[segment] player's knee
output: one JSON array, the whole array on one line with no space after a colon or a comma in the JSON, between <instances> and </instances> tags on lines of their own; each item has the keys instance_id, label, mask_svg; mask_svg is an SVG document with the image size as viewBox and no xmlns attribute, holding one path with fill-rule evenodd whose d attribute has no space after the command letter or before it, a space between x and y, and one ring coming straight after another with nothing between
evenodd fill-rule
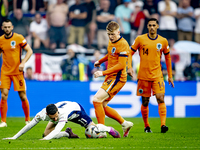
<instances>
[{"instance_id":1,"label":"player's knee","mask_svg":"<svg viewBox=\"0 0 200 150\"><path fill-rule=\"evenodd\" d=\"M19 94L19 96L21 100L21 101L25 101L27 99L26 94Z\"/></svg>"},{"instance_id":2,"label":"player's knee","mask_svg":"<svg viewBox=\"0 0 200 150\"><path fill-rule=\"evenodd\" d=\"M101 102L99 98L95 96L93 98L93 102Z\"/></svg>"},{"instance_id":3,"label":"player's knee","mask_svg":"<svg viewBox=\"0 0 200 150\"><path fill-rule=\"evenodd\" d=\"M147 107L149 103L149 101L143 101L142 104L143 106Z\"/></svg>"},{"instance_id":4,"label":"player's knee","mask_svg":"<svg viewBox=\"0 0 200 150\"><path fill-rule=\"evenodd\" d=\"M1 95L1 99L3 100L7 100L8 96L8 93L6 92L2 92Z\"/></svg>"},{"instance_id":5,"label":"player's knee","mask_svg":"<svg viewBox=\"0 0 200 150\"><path fill-rule=\"evenodd\" d=\"M148 106L149 102L149 98L146 97L142 97L142 105L146 107Z\"/></svg>"},{"instance_id":6,"label":"player's knee","mask_svg":"<svg viewBox=\"0 0 200 150\"><path fill-rule=\"evenodd\" d=\"M163 99L161 98L159 99L157 99L158 104L163 103L164 103L164 97Z\"/></svg>"},{"instance_id":7,"label":"player's knee","mask_svg":"<svg viewBox=\"0 0 200 150\"><path fill-rule=\"evenodd\" d=\"M164 95L157 95L156 97L158 104L163 103L164 103Z\"/></svg>"}]
</instances>

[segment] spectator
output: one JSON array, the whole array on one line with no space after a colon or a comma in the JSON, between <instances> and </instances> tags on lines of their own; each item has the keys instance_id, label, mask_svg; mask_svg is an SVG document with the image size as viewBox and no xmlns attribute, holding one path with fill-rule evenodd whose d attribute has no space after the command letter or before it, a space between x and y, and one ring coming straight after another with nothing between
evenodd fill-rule
<instances>
[{"instance_id":1,"label":"spectator","mask_svg":"<svg viewBox=\"0 0 200 150\"><path fill-rule=\"evenodd\" d=\"M109 0L110 4L109 9L114 12L117 6L121 4L122 2L121 1L123 0ZM102 0L100 0L100 1L101 1Z\"/></svg>"},{"instance_id":2,"label":"spectator","mask_svg":"<svg viewBox=\"0 0 200 150\"><path fill-rule=\"evenodd\" d=\"M114 15L114 10L113 12L111 8L110 10L110 1L108 0L101 0L100 3L100 9L101 10L97 11L97 15L96 19L98 31L97 32L97 42L98 42L97 44L99 49L101 49L108 46L108 42L109 40L106 29L107 24L111 21L114 20L115 16Z\"/></svg>"},{"instance_id":3,"label":"spectator","mask_svg":"<svg viewBox=\"0 0 200 150\"><path fill-rule=\"evenodd\" d=\"M38 13L36 13L35 17L35 21L31 22L30 27L30 32L31 32L34 39L33 46L34 49L38 49L42 47L40 47L42 42L42 44L43 44L45 48L48 48L49 46L49 40L47 36L48 25L46 19L42 19L41 15Z\"/></svg>"},{"instance_id":4,"label":"spectator","mask_svg":"<svg viewBox=\"0 0 200 150\"><path fill-rule=\"evenodd\" d=\"M31 67L27 67L26 70L26 74L25 79L28 80L34 80L33 76L33 72Z\"/></svg>"},{"instance_id":5,"label":"spectator","mask_svg":"<svg viewBox=\"0 0 200 150\"><path fill-rule=\"evenodd\" d=\"M135 10L136 4L140 6L142 10L144 3L142 1L138 0L133 0L129 3L128 7L132 10L133 13Z\"/></svg>"},{"instance_id":6,"label":"spectator","mask_svg":"<svg viewBox=\"0 0 200 150\"><path fill-rule=\"evenodd\" d=\"M36 0L13 0L13 9L14 13L17 9L21 9L23 12L27 12L30 11L31 14L35 14L36 10Z\"/></svg>"},{"instance_id":7,"label":"spectator","mask_svg":"<svg viewBox=\"0 0 200 150\"><path fill-rule=\"evenodd\" d=\"M195 28L194 33L195 31L195 41L200 44L200 1L199 3L199 8L197 8L194 10L194 14L196 21Z\"/></svg>"},{"instance_id":8,"label":"spectator","mask_svg":"<svg viewBox=\"0 0 200 150\"><path fill-rule=\"evenodd\" d=\"M67 23L66 19L67 19L68 10L68 6L64 3L63 4L63 0L57 0L57 3L55 4L50 5L48 9L47 18L48 25L50 26L49 32L50 44L50 49L54 50L55 49L58 47L59 48L65 48L66 44L66 37L67 37L66 33L65 26Z\"/></svg>"},{"instance_id":9,"label":"spectator","mask_svg":"<svg viewBox=\"0 0 200 150\"><path fill-rule=\"evenodd\" d=\"M96 26L95 19L96 21L96 7L94 1L90 0L85 0L85 3L83 4L87 9L87 18L85 19L86 21L86 26L85 30L87 34L88 40L88 48L91 48L91 46L95 37L95 32L97 27Z\"/></svg>"},{"instance_id":10,"label":"spectator","mask_svg":"<svg viewBox=\"0 0 200 150\"><path fill-rule=\"evenodd\" d=\"M141 11L143 3L140 3L140 1L136 1L134 5L135 6L134 11L131 15L131 20L130 18L131 26L131 41L132 43L135 39L137 35L141 35L144 27L145 17L145 16L142 10Z\"/></svg>"},{"instance_id":11,"label":"spectator","mask_svg":"<svg viewBox=\"0 0 200 150\"><path fill-rule=\"evenodd\" d=\"M76 44L83 45L84 39L85 27L86 23L85 19L87 18L87 9L82 3L81 5L81 0L76 0L76 4L71 6L69 10L69 17L71 21L70 31L69 35L68 44L72 44L76 43ZM77 38L77 42L76 41Z\"/></svg>"},{"instance_id":12,"label":"spectator","mask_svg":"<svg viewBox=\"0 0 200 150\"><path fill-rule=\"evenodd\" d=\"M190 5L190 0L180 0L180 1L177 13L178 23L178 40L185 40L192 41L193 25L193 19L192 21L193 13L193 9Z\"/></svg>"},{"instance_id":13,"label":"spectator","mask_svg":"<svg viewBox=\"0 0 200 150\"><path fill-rule=\"evenodd\" d=\"M117 20L120 26L120 31L121 35L129 44L130 46L130 37L131 29L130 20L132 11L129 7L128 9L128 6L131 1L132 0L123 0L123 4L120 5L116 7L115 11L115 15L117 18Z\"/></svg>"},{"instance_id":14,"label":"spectator","mask_svg":"<svg viewBox=\"0 0 200 150\"><path fill-rule=\"evenodd\" d=\"M3 21L6 20L8 13L8 1L6 0L1 0L0 3L0 25L2 25ZM3 30L1 28L0 31L0 36L4 34Z\"/></svg>"},{"instance_id":15,"label":"spectator","mask_svg":"<svg viewBox=\"0 0 200 150\"><path fill-rule=\"evenodd\" d=\"M47 11L49 6L51 5L55 5L57 2L57 0L44 0L44 5L45 11Z\"/></svg>"},{"instance_id":16,"label":"spectator","mask_svg":"<svg viewBox=\"0 0 200 150\"><path fill-rule=\"evenodd\" d=\"M158 4L158 10L161 16L160 15L160 20L159 24L160 32L161 36L166 37L168 41L171 48L172 48L174 44L177 39L177 29L176 22L175 18L177 14L177 7L176 3L170 0L163 0L165 1L160 1Z\"/></svg>"},{"instance_id":17,"label":"spectator","mask_svg":"<svg viewBox=\"0 0 200 150\"><path fill-rule=\"evenodd\" d=\"M61 61L63 62L61 62L62 76L63 80L79 80L79 68L78 66L79 62L74 51L72 49L68 49L67 52L67 58Z\"/></svg>"},{"instance_id":18,"label":"spectator","mask_svg":"<svg viewBox=\"0 0 200 150\"><path fill-rule=\"evenodd\" d=\"M30 44L31 36L29 30L29 23L27 19L25 18L23 18L23 14L21 9L16 9L14 13L14 16L11 20L14 27L13 32L15 32L23 35L26 39L29 44Z\"/></svg>"},{"instance_id":19,"label":"spectator","mask_svg":"<svg viewBox=\"0 0 200 150\"><path fill-rule=\"evenodd\" d=\"M158 7L157 3L156 3L152 0L145 0L145 2L143 8L143 12L145 16L145 25L144 23L145 28L143 30L143 34L148 33L148 29L146 28L148 20L148 19L153 18L155 18L159 20Z\"/></svg>"},{"instance_id":20,"label":"spectator","mask_svg":"<svg viewBox=\"0 0 200 150\"><path fill-rule=\"evenodd\" d=\"M106 67L104 63L101 64L100 67L94 67L94 63L100 59L101 59L101 55L102 56L99 50L95 50L92 60L89 62L88 67L88 76L89 80L97 80L97 78L96 78L93 77L94 72L96 72L98 70L102 71L106 69ZM104 76L103 79L102 78L98 78L99 79L101 80L101 79L104 80Z\"/></svg>"}]
</instances>

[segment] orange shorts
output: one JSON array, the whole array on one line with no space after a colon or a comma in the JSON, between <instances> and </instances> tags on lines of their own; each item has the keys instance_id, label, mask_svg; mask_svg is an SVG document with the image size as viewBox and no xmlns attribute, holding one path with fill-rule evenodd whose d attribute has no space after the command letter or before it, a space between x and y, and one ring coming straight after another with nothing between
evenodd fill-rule
<instances>
[{"instance_id":1,"label":"orange shorts","mask_svg":"<svg viewBox=\"0 0 200 150\"><path fill-rule=\"evenodd\" d=\"M111 100L121 89L125 84L127 82L123 82L121 81L116 79L116 77L111 77L106 80L104 82L101 87L101 88L105 90L109 95L110 97L106 100Z\"/></svg>"},{"instance_id":2,"label":"orange shorts","mask_svg":"<svg viewBox=\"0 0 200 150\"><path fill-rule=\"evenodd\" d=\"M3 89L9 89L10 91L11 81L13 81L14 86L14 90L17 91L25 91L26 89L26 85L23 74L17 75L9 75L1 74L0 84L0 88Z\"/></svg>"},{"instance_id":3,"label":"orange shorts","mask_svg":"<svg viewBox=\"0 0 200 150\"><path fill-rule=\"evenodd\" d=\"M154 81L150 81L142 80L138 79L137 88L137 96L150 97L151 97L151 92L154 95L158 93L165 93L165 84L163 78L159 78L161 79L158 79Z\"/></svg>"}]
</instances>

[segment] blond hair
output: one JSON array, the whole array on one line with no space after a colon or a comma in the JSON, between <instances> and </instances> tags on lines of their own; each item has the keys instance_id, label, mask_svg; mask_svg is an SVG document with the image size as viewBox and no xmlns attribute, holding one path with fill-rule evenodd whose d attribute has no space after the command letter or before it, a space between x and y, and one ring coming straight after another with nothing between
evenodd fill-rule
<instances>
[{"instance_id":1,"label":"blond hair","mask_svg":"<svg viewBox=\"0 0 200 150\"><path fill-rule=\"evenodd\" d=\"M114 31L119 29L119 24L116 22L113 21L109 22L106 28L108 31L113 32L114 32Z\"/></svg>"}]
</instances>

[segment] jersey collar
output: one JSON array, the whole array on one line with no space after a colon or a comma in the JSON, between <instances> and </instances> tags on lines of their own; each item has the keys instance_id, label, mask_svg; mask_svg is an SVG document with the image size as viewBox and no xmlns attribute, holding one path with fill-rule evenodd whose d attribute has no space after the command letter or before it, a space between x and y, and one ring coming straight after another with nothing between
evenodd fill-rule
<instances>
[{"instance_id":1,"label":"jersey collar","mask_svg":"<svg viewBox=\"0 0 200 150\"><path fill-rule=\"evenodd\" d=\"M6 38L4 34L5 39L9 39L13 37L13 31L11 36L7 38L7 36Z\"/></svg>"},{"instance_id":2,"label":"jersey collar","mask_svg":"<svg viewBox=\"0 0 200 150\"><path fill-rule=\"evenodd\" d=\"M147 35L150 40L156 40L158 37L158 33L156 37L157 38L152 39L154 38L150 38L149 33Z\"/></svg>"},{"instance_id":3,"label":"jersey collar","mask_svg":"<svg viewBox=\"0 0 200 150\"><path fill-rule=\"evenodd\" d=\"M114 42L111 43L115 43L119 41L122 37L121 35L120 38Z\"/></svg>"}]
</instances>

